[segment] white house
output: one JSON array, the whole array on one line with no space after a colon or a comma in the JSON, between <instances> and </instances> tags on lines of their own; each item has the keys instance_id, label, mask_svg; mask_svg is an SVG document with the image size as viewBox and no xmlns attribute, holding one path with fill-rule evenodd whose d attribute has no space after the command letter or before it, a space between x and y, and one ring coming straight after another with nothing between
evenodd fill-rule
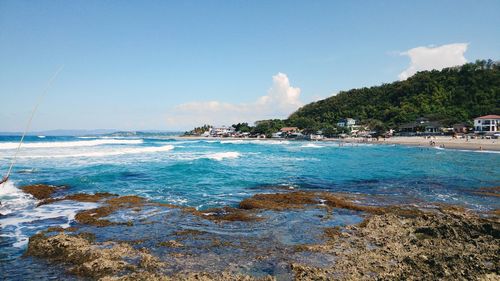
<instances>
[{"instance_id":1,"label":"white house","mask_svg":"<svg viewBox=\"0 0 500 281\"><path fill-rule=\"evenodd\" d=\"M216 136L220 137L221 136L225 136L232 135L235 131L234 127L229 127L223 126L221 127L216 127L212 128L210 133L212 136Z\"/></svg>"},{"instance_id":2,"label":"white house","mask_svg":"<svg viewBox=\"0 0 500 281\"><path fill-rule=\"evenodd\" d=\"M500 130L500 115L487 115L479 117L478 117L474 119L474 132L477 133L499 132Z\"/></svg>"},{"instance_id":3,"label":"white house","mask_svg":"<svg viewBox=\"0 0 500 281\"><path fill-rule=\"evenodd\" d=\"M341 118L337 124L338 127L351 127L355 125L356 124L356 120L352 118L343 118L342 120Z\"/></svg>"},{"instance_id":4,"label":"white house","mask_svg":"<svg viewBox=\"0 0 500 281\"><path fill-rule=\"evenodd\" d=\"M325 137L321 134L317 134L319 133L315 134L309 134L308 139L312 141L317 141L325 139L323 138Z\"/></svg>"},{"instance_id":5,"label":"white house","mask_svg":"<svg viewBox=\"0 0 500 281\"><path fill-rule=\"evenodd\" d=\"M284 137L284 133L282 132L275 132L277 133L272 133L272 138L282 138Z\"/></svg>"}]
</instances>

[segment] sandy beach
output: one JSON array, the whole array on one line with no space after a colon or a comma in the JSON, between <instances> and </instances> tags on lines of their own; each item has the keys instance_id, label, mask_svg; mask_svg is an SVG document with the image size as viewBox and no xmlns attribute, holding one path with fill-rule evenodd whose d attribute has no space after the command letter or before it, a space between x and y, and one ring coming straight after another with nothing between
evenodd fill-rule
<instances>
[{"instance_id":1,"label":"sandy beach","mask_svg":"<svg viewBox=\"0 0 500 281\"><path fill-rule=\"evenodd\" d=\"M376 140L372 141L375 143L397 144L404 145L426 147L440 147L448 149L470 150L487 151L500 151L500 140L494 139L454 139L449 136L437 136L429 139L422 137L397 137L389 138L384 140L382 139L378 141ZM430 144L433 142L433 145Z\"/></svg>"}]
</instances>

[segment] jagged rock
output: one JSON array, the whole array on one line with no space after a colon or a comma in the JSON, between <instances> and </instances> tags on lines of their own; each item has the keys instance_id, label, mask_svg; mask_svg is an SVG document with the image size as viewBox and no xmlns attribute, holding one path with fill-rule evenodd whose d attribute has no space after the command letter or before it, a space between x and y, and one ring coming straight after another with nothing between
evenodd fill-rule
<instances>
[{"instance_id":1,"label":"jagged rock","mask_svg":"<svg viewBox=\"0 0 500 281\"><path fill-rule=\"evenodd\" d=\"M71 236L64 233L60 233L53 236L46 236L43 234L38 234L30 238L27 255L46 258L53 261L66 263L70 265L69 271L76 274L93 278L103 277L109 275L126 272L134 272L138 270L146 270L153 271L161 267L162 263L157 258L146 252L136 250L126 243L121 243L109 242L94 244L81 236ZM138 260L136 264L132 263L133 260Z\"/></svg>"}]
</instances>

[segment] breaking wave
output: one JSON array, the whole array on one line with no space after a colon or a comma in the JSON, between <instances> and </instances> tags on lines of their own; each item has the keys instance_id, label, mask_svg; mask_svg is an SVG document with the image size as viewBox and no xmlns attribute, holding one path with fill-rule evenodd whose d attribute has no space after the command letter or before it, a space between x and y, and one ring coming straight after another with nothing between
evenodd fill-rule
<instances>
[{"instance_id":1,"label":"breaking wave","mask_svg":"<svg viewBox=\"0 0 500 281\"><path fill-rule=\"evenodd\" d=\"M52 226L69 227L75 216L80 210L93 208L98 205L94 203L68 202L59 202L48 205L37 206L38 201L30 195L23 192L15 186L12 182L9 181L0 187L0 201L3 203L0 206L0 213L3 215L0 219L0 236L8 238L9 237L15 239L12 247L23 247L28 243L29 237L26 232L29 230L36 231L36 227L33 226L33 222L47 221Z\"/></svg>"},{"instance_id":2,"label":"breaking wave","mask_svg":"<svg viewBox=\"0 0 500 281\"><path fill-rule=\"evenodd\" d=\"M0 210L0 214L7 215L21 209L25 208L30 205L34 204L35 200L29 195L23 192L14 185L12 181L8 181L3 184L0 184L0 203L1 201Z\"/></svg>"},{"instance_id":3,"label":"breaking wave","mask_svg":"<svg viewBox=\"0 0 500 281\"><path fill-rule=\"evenodd\" d=\"M204 158L211 159L219 161L221 161L225 159L235 159L241 156L241 154L237 152L221 152L219 153L215 153L206 155L201 158Z\"/></svg>"},{"instance_id":4,"label":"breaking wave","mask_svg":"<svg viewBox=\"0 0 500 281\"><path fill-rule=\"evenodd\" d=\"M79 141L55 142L42 142L24 143L21 148L54 148L77 147L83 147L105 145L128 144L128 145L133 144L142 144L143 140L139 139L139 140L112 139L111 139L97 139L99 140ZM0 149L16 149L19 143L15 142L7 142L3 143L0 143Z\"/></svg>"},{"instance_id":5,"label":"breaking wave","mask_svg":"<svg viewBox=\"0 0 500 281\"><path fill-rule=\"evenodd\" d=\"M290 142L286 140L223 140L219 142L222 144L251 144L270 145L285 145L290 144Z\"/></svg>"},{"instance_id":6,"label":"breaking wave","mask_svg":"<svg viewBox=\"0 0 500 281\"><path fill-rule=\"evenodd\" d=\"M174 145L164 145L166 146L154 147L141 147L129 148L117 149L105 151L95 151L79 153L71 154L64 154L28 155L19 156L19 158L59 158L82 157L98 157L117 156L129 154L153 153L158 152L165 152L174 149Z\"/></svg>"},{"instance_id":7,"label":"breaking wave","mask_svg":"<svg viewBox=\"0 0 500 281\"><path fill-rule=\"evenodd\" d=\"M303 145L300 147L307 148L322 148L325 146L318 145L313 143L310 143Z\"/></svg>"}]
</instances>

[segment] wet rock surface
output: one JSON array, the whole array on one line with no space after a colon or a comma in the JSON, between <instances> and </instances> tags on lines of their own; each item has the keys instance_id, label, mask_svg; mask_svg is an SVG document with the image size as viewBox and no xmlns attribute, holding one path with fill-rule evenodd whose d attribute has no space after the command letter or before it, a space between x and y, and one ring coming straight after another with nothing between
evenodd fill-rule
<instances>
[{"instance_id":1,"label":"wet rock surface","mask_svg":"<svg viewBox=\"0 0 500 281\"><path fill-rule=\"evenodd\" d=\"M407 206L373 206L361 204L349 195L324 192L293 191L273 194L258 194L242 201L237 208L226 207L200 211L195 209L151 202L136 196L117 196L109 194L81 195L65 198L64 200L88 200L101 203L100 207L80 212L75 218L77 222L73 228L50 229L31 237L26 255L65 265L69 273L86 278L106 280L374 280L498 280L500 275L500 227L498 216L493 213L485 217L454 206L437 206L431 209L418 209Z\"/></svg>"},{"instance_id":2,"label":"wet rock surface","mask_svg":"<svg viewBox=\"0 0 500 281\"><path fill-rule=\"evenodd\" d=\"M22 190L26 193L30 194L34 197L39 200L49 199L57 190L65 188L63 187L58 187L49 185L41 184L36 184L34 185L30 185L21 187Z\"/></svg>"},{"instance_id":3,"label":"wet rock surface","mask_svg":"<svg viewBox=\"0 0 500 281\"><path fill-rule=\"evenodd\" d=\"M328 268L314 268L295 264L293 268L296 277L300 280L317 280L317 275L329 279L359 280L364 279L403 280L479 280L492 277L499 278L500 270L500 226L498 222L480 218L472 214L447 210L437 213L431 213L412 218L407 218L393 214L375 215L365 220L361 225L347 226L344 230L335 232L329 231L329 241L325 244L308 246L309 250L331 253L337 257L335 264Z\"/></svg>"},{"instance_id":4,"label":"wet rock surface","mask_svg":"<svg viewBox=\"0 0 500 281\"><path fill-rule=\"evenodd\" d=\"M161 267L161 263L158 259L151 255L146 251L140 251L132 248L129 244L112 242L100 243L94 243L87 237L80 235L71 236L64 233L60 233L53 236L48 236L44 234L37 234L31 238L26 254L32 256L47 258L53 261L60 262L68 264L70 272L78 275L96 278L123 273L142 271L154 271Z\"/></svg>"},{"instance_id":5,"label":"wet rock surface","mask_svg":"<svg viewBox=\"0 0 500 281\"><path fill-rule=\"evenodd\" d=\"M496 197L500 197L500 186L496 186L498 187L483 187L473 191L471 192L477 195L486 196Z\"/></svg>"}]
</instances>

